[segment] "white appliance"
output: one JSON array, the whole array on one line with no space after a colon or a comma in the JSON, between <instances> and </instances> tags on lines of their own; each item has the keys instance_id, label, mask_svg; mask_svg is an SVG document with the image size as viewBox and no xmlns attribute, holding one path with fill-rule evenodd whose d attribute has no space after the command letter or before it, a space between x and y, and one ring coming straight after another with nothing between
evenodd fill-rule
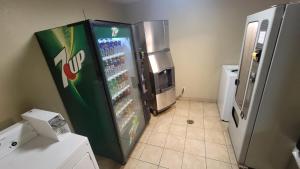
<instances>
[{"instance_id":1,"label":"white appliance","mask_svg":"<svg viewBox=\"0 0 300 169\"><path fill-rule=\"evenodd\" d=\"M53 121L57 117L63 118L56 113L35 109L30 112L25 113L22 117L30 115L32 119L40 119L40 125L30 123L33 121L27 121L25 120L15 124L8 128L0 132L0 168L3 169L99 169L98 165L87 138L82 136L71 133L67 130L66 124L61 123L63 129L58 133L57 122L53 125L55 126L52 133L49 129L48 132L49 136L44 133L39 133L39 131ZM59 137L59 140L52 138L54 133ZM33 115L41 115L36 117ZM50 116L50 119L46 118Z\"/></svg>"},{"instance_id":2,"label":"white appliance","mask_svg":"<svg viewBox=\"0 0 300 169\"><path fill-rule=\"evenodd\" d=\"M265 10L251 15L247 17L246 25L241 56L237 87L231 116L229 124L229 133L236 157L239 164L250 168L261 169L287 169L289 161L293 158L293 150L300 137L300 106L299 102L300 90L300 46L300 3L291 3L289 4L277 5Z\"/></svg>"},{"instance_id":3,"label":"white appliance","mask_svg":"<svg viewBox=\"0 0 300 169\"><path fill-rule=\"evenodd\" d=\"M219 93L217 103L219 109L220 117L223 121L229 121L232 110L233 101L236 88L235 81L237 78L238 65L223 65L222 68L221 78L219 86Z\"/></svg>"}]
</instances>

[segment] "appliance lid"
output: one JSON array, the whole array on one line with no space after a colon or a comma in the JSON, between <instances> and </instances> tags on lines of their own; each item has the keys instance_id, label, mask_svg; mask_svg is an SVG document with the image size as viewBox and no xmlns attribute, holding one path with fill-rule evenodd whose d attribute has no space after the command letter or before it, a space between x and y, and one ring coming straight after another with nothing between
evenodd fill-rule
<instances>
[{"instance_id":1,"label":"appliance lid","mask_svg":"<svg viewBox=\"0 0 300 169\"><path fill-rule=\"evenodd\" d=\"M148 56L151 68L151 72L154 73L158 73L167 69L171 69L174 68L174 67L170 51L168 50L164 50L166 51L157 52L149 54Z\"/></svg>"},{"instance_id":2,"label":"appliance lid","mask_svg":"<svg viewBox=\"0 0 300 169\"><path fill-rule=\"evenodd\" d=\"M57 142L53 140L43 136L37 136L27 143L23 145L0 160L0 168L3 169L21 169L19 168L26 169L56 169L61 168L77 149L83 145L85 145L88 141L86 137L80 136L72 133L68 133L65 137L67 137L63 141Z\"/></svg>"}]
</instances>

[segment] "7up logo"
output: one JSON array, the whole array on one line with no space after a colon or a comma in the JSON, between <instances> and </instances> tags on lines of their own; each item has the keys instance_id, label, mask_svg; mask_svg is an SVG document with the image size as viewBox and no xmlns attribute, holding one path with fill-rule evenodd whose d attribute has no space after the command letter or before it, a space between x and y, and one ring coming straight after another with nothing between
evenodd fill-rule
<instances>
[{"instance_id":1,"label":"7up logo","mask_svg":"<svg viewBox=\"0 0 300 169\"><path fill-rule=\"evenodd\" d=\"M68 60L68 57L66 49L64 48L54 59L55 66L57 66L60 62L61 64L61 72L62 80L64 88L66 88L68 85L68 80L75 80L77 76L77 73L81 70L83 61L85 60L85 54L83 50L80 50L76 55L72 57Z\"/></svg>"}]
</instances>

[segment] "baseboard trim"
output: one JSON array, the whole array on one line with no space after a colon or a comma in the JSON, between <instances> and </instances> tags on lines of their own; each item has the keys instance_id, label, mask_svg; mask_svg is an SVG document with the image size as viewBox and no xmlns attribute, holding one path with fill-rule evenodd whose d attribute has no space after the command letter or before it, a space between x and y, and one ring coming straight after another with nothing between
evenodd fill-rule
<instances>
[{"instance_id":1,"label":"baseboard trim","mask_svg":"<svg viewBox=\"0 0 300 169\"><path fill-rule=\"evenodd\" d=\"M188 97L180 97L179 100L186 101L190 101L203 102L216 103L216 99L212 99L202 98Z\"/></svg>"}]
</instances>

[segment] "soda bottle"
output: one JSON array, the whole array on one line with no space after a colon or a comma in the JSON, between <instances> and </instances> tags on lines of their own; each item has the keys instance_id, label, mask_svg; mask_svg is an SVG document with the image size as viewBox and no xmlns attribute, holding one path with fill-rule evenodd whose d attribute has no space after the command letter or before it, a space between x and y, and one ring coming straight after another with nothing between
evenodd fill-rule
<instances>
[{"instance_id":1,"label":"soda bottle","mask_svg":"<svg viewBox=\"0 0 300 169\"><path fill-rule=\"evenodd\" d=\"M114 49L114 45L113 41L110 41L110 55L113 55L114 54L113 49Z\"/></svg>"},{"instance_id":2,"label":"soda bottle","mask_svg":"<svg viewBox=\"0 0 300 169\"><path fill-rule=\"evenodd\" d=\"M107 53L106 51L108 57L110 54L110 43L108 39L106 42L106 49Z\"/></svg>"},{"instance_id":3,"label":"soda bottle","mask_svg":"<svg viewBox=\"0 0 300 169\"><path fill-rule=\"evenodd\" d=\"M119 65L120 64L119 61L119 57L116 57L115 60L116 60L115 64L116 68L116 72L120 72Z\"/></svg>"},{"instance_id":4,"label":"soda bottle","mask_svg":"<svg viewBox=\"0 0 300 169\"><path fill-rule=\"evenodd\" d=\"M106 51L106 41L104 39L102 42L102 50L103 54L102 55L103 57L107 56Z\"/></svg>"},{"instance_id":5,"label":"soda bottle","mask_svg":"<svg viewBox=\"0 0 300 169\"><path fill-rule=\"evenodd\" d=\"M111 59L108 59L106 60L107 64L107 68L106 66L107 70L107 76L108 78L111 74Z\"/></svg>"},{"instance_id":6,"label":"soda bottle","mask_svg":"<svg viewBox=\"0 0 300 169\"><path fill-rule=\"evenodd\" d=\"M116 104L115 107L117 111L118 111L120 107L119 100L120 102L120 98L118 96L114 99L116 100Z\"/></svg>"},{"instance_id":7,"label":"soda bottle","mask_svg":"<svg viewBox=\"0 0 300 169\"><path fill-rule=\"evenodd\" d=\"M114 45L113 41L110 41L110 54L113 55L114 53Z\"/></svg>"},{"instance_id":8,"label":"soda bottle","mask_svg":"<svg viewBox=\"0 0 300 169\"><path fill-rule=\"evenodd\" d=\"M105 56L109 56L109 42L107 40L105 43L105 49L104 47L105 51Z\"/></svg>"},{"instance_id":9,"label":"soda bottle","mask_svg":"<svg viewBox=\"0 0 300 169\"><path fill-rule=\"evenodd\" d=\"M122 52L122 48L121 41L118 41L118 52Z\"/></svg>"},{"instance_id":10,"label":"soda bottle","mask_svg":"<svg viewBox=\"0 0 300 169\"><path fill-rule=\"evenodd\" d=\"M122 77L122 73L119 77L119 83L121 90L123 87L122 81L123 83Z\"/></svg>"},{"instance_id":11,"label":"soda bottle","mask_svg":"<svg viewBox=\"0 0 300 169\"><path fill-rule=\"evenodd\" d=\"M120 88L124 88L122 74L119 78L120 80Z\"/></svg>"},{"instance_id":12,"label":"soda bottle","mask_svg":"<svg viewBox=\"0 0 300 169\"><path fill-rule=\"evenodd\" d=\"M126 85L125 74L122 75L122 79L123 89Z\"/></svg>"},{"instance_id":13,"label":"soda bottle","mask_svg":"<svg viewBox=\"0 0 300 169\"><path fill-rule=\"evenodd\" d=\"M112 58L111 61L111 75L114 75L115 73L115 58Z\"/></svg>"},{"instance_id":14,"label":"soda bottle","mask_svg":"<svg viewBox=\"0 0 300 169\"><path fill-rule=\"evenodd\" d=\"M113 85L112 81L109 81L108 83L108 87L111 94L113 95Z\"/></svg>"},{"instance_id":15,"label":"soda bottle","mask_svg":"<svg viewBox=\"0 0 300 169\"><path fill-rule=\"evenodd\" d=\"M121 88L124 88L124 84L123 75L121 75L120 78L120 84Z\"/></svg>"},{"instance_id":16,"label":"soda bottle","mask_svg":"<svg viewBox=\"0 0 300 169\"><path fill-rule=\"evenodd\" d=\"M116 79L113 79L113 84L114 88L113 86L114 90L114 94L116 94L118 91L118 84Z\"/></svg>"},{"instance_id":17,"label":"soda bottle","mask_svg":"<svg viewBox=\"0 0 300 169\"><path fill-rule=\"evenodd\" d=\"M118 76L117 78L116 76L117 86L118 90L122 89L121 88L120 83L119 81L120 81Z\"/></svg>"},{"instance_id":18,"label":"soda bottle","mask_svg":"<svg viewBox=\"0 0 300 169\"><path fill-rule=\"evenodd\" d=\"M111 75L115 75L116 74L116 70L114 69L116 69L115 64L115 58L112 58L112 65L111 69L112 73Z\"/></svg>"},{"instance_id":19,"label":"soda bottle","mask_svg":"<svg viewBox=\"0 0 300 169\"><path fill-rule=\"evenodd\" d=\"M114 81L112 80L109 81L110 85L110 90L111 88L110 92L111 90L111 95L114 95L114 90L115 92L114 85Z\"/></svg>"},{"instance_id":20,"label":"soda bottle","mask_svg":"<svg viewBox=\"0 0 300 169\"><path fill-rule=\"evenodd\" d=\"M113 51L115 55L118 51L117 50L117 41L113 41L114 47Z\"/></svg>"},{"instance_id":21,"label":"soda bottle","mask_svg":"<svg viewBox=\"0 0 300 169\"><path fill-rule=\"evenodd\" d=\"M121 72L123 70L121 64L122 66L121 62L121 59L122 58L118 57L118 71Z\"/></svg>"},{"instance_id":22,"label":"soda bottle","mask_svg":"<svg viewBox=\"0 0 300 169\"><path fill-rule=\"evenodd\" d=\"M117 68L117 59L115 58L113 58L113 74L114 74L118 73Z\"/></svg>"},{"instance_id":23,"label":"soda bottle","mask_svg":"<svg viewBox=\"0 0 300 169\"><path fill-rule=\"evenodd\" d=\"M113 100L112 98L112 104L115 106L113 107L117 107L117 102L115 97Z\"/></svg>"},{"instance_id":24,"label":"soda bottle","mask_svg":"<svg viewBox=\"0 0 300 169\"><path fill-rule=\"evenodd\" d=\"M99 42L99 47L101 56L103 57L103 46L102 41L100 44Z\"/></svg>"},{"instance_id":25,"label":"soda bottle","mask_svg":"<svg viewBox=\"0 0 300 169\"><path fill-rule=\"evenodd\" d=\"M127 84L126 80L126 76L127 72L124 74L123 75L123 86L125 87Z\"/></svg>"},{"instance_id":26,"label":"soda bottle","mask_svg":"<svg viewBox=\"0 0 300 169\"><path fill-rule=\"evenodd\" d=\"M123 55L119 57L120 59L120 69L123 70L124 70L124 65L123 67L124 62L124 58Z\"/></svg>"},{"instance_id":27,"label":"soda bottle","mask_svg":"<svg viewBox=\"0 0 300 169\"><path fill-rule=\"evenodd\" d=\"M109 73L108 75L109 67L108 60L104 60L105 74L108 78Z\"/></svg>"},{"instance_id":28,"label":"soda bottle","mask_svg":"<svg viewBox=\"0 0 300 169\"><path fill-rule=\"evenodd\" d=\"M124 80L127 81L128 79L128 72L124 73Z\"/></svg>"}]
</instances>

